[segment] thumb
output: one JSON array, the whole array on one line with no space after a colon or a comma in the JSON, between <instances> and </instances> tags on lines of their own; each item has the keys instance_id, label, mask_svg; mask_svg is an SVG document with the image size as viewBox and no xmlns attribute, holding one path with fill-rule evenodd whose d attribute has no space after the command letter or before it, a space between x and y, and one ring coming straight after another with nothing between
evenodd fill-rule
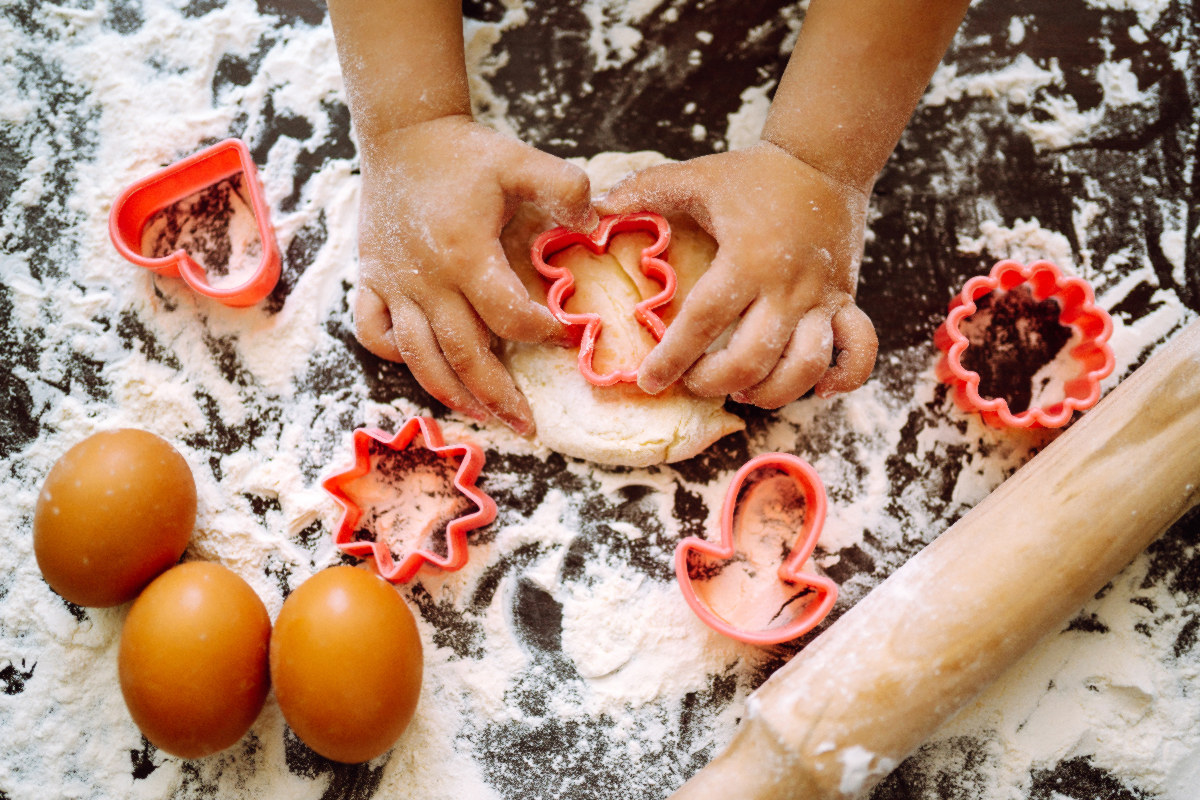
<instances>
[{"instance_id":1,"label":"thumb","mask_svg":"<svg viewBox=\"0 0 1200 800\"><path fill-rule=\"evenodd\" d=\"M694 194L691 190L694 182L693 173L682 164L662 164L633 173L617 183L595 203L599 212L604 215L653 211L666 214L690 211Z\"/></svg>"},{"instance_id":2,"label":"thumb","mask_svg":"<svg viewBox=\"0 0 1200 800\"><path fill-rule=\"evenodd\" d=\"M576 231L589 232L597 226L599 217L591 202L590 182L586 173L579 167L528 145L519 144L510 157L500 168L499 181L506 193L533 203L548 213L557 224Z\"/></svg>"}]
</instances>

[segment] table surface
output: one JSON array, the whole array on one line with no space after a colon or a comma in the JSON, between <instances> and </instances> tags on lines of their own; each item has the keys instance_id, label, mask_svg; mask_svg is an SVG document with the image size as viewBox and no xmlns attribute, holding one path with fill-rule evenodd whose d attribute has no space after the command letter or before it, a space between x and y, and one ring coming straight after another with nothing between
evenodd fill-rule
<instances>
[{"instance_id":1,"label":"table surface","mask_svg":"<svg viewBox=\"0 0 1200 800\"><path fill-rule=\"evenodd\" d=\"M281 79L333 54L324 5L318 1L82 0L49 6L29 0L0 8L0 34L15 45L0 73L7 110L0 131L0 469L7 501L0 523L0 797L24 798L46 769L54 791L81 797L221 796L358 798L400 796L405 785L425 797L450 796L435 765L416 766L403 752L358 767L333 764L307 751L270 711L245 746L192 764L168 757L138 738L127 719L87 734L90 711L116 709L115 646L122 611L70 607L40 583L29 542L33 507L44 472L80 431L137 421L174 386L193 415L179 421L151 415L139 421L176 441L202 478L200 532L189 557L221 558L222 502L262 530L261 560L235 564L273 609L308 573L334 560L326 539L337 516L310 486L346 449L346 430L426 410L458 432L473 430L425 394L403 367L373 358L354 342L346 295L353 281L353 209L358 167L344 95L339 84L290 85ZM663 798L718 751L746 694L805 642L768 651L734 650L728 665L688 691L629 702L624 715L586 710L599 685L572 662L563 606L616 574L664 591L672 582L670 554L678 537L705 533L725 481L746 458L769 449L789 449L815 462L829 484L836 545L818 560L843 591L830 623L980 499L970 486L995 486L1055 435L992 432L959 412L932 379L932 334L955 290L998 257L1055 256L1089 280L1117 323L1118 365L1108 390L1200 311L1197 20L1193 3L1111 0L982 1L973 5L938 77L875 186L858 298L879 332L881 357L861 401L803 399L776 413L730 404L748 426L690 461L651 470L598 469L490 432L484 485L501 507L497 525L474 539L472 565L456 581L424 574L404 592L418 611L433 667L459 670L432 680L437 701L472 709L459 678L502 636L525 660L504 677L503 700L521 711L479 725L460 715L439 746L463 753L498 798ZM647 1L639 15L599 0L529 4L523 16L499 0L467 0L469 31L495 31L496 45L476 74L491 89L480 115L561 156L650 149L681 160L736 146L731 126L779 77L803 7L772 2ZM245 137L263 173L284 258L281 284L261 306L241 315L192 298L176 281L149 278L105 249L103 218L116 187L205 144L230 135ZM1047 761L1004 761L1006 729L985 725L1003 692L909 759L873 793L875 800L978 797L1077 798L1194 797L1142 781L1143 762L1090 751L1085 741ZM1171 597L1173 609L1138 619L1157 667L1182 682L1198 668L1194 613L1200 601L1200 514L1179 522L1062 633L1096 674L1108 675L1103 642L1128 620L1112 608L1147 607L1146 597ZM263 368L247 342L283 334L310 343L293 369ZM55 658L92 660L115 699L91 700L71 690ZM309 484L302 503L263 478L275 462ZM526 527L554 513L572 535L540 541ZM1180 713L1180 727L1200 723L1194 704ZM95 59L99 40L109 43L111 64ZM130 384L130 364L155 385ZM288 541L272 551L270 529ZM565 696L585 699L562 711Z\"/></svg>"}]
</instances>

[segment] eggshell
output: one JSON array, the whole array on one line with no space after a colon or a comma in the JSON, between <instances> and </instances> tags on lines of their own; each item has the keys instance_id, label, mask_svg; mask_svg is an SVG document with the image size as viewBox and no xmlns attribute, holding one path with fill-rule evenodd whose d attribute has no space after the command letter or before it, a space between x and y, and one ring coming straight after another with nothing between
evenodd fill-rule
<instances>
[{"instance_id":1,"label":"eggshell","mask_svg":"<svg viewBox=\"0 0 1200 800\"><path fill-rule=\"evenodd\" d=\"M269 689L268 652L271 625L265 606L251 587L231 570L215 563L189 562L170 569L153 581L132 604L121 633L118 662L121 690L133 720L152 744L169 753L187 759L199 758L223 750L241 739L259 714Z\"/></svg>"},{"instance_id":2,"label":"eggshell","mask_svg":"<svg viewBox=\"0 0 1200 800\"><path fill-rule=\"evenodd\" d=\"M197 501L194 479L186 460L164 439L136 428L99 432L72 447L59 459L46 478L36 506L34 521L34 551L40 569L50 587L67 600L82 606L111 606L130 601L150 580L180 560L195 524Z\"/></svg>"},{"instance_id":3,"label":"eggshell","mask_svg":"<svg viewBox=\"0 0 1200 800\"><path fill-rule=\"evenodd\" d=\"M317 753L332 760L349 763L365 762L388 751L406 728L415 711L420 691L423 665L421 644L414 618L394 586L365 570L343 565L322 571L300 585L286 600L277 619L270 649L271 674L276 698L288 724L298 737Z\"/></svg>"}]
</instances>

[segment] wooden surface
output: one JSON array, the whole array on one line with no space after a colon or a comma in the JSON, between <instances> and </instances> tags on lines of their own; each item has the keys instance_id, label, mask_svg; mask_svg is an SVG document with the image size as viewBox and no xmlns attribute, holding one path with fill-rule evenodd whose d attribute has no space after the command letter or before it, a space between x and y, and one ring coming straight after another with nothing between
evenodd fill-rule
<instances>
[{"instance_id":1,"label":"wooden surface","mask_svg":"<svg viewBox=\"0 0 1200 800\"><path fill-rule=\"evenodd\" d=\"M905 564L751 696L746 720L730 747L672 797L678 800L719 800L733 787L746 800L846 800L861 796L919 746L934 730L1011 666L1045 635L1058 630L1111 578L1200 499L1200 321L1131 376L1082 419L918 555ZM862 778L847 765L861 762Z\"/></svg>"},{"instance_id":2,"label":"wooden surface","mask_svg":"<svg viewBox=\"0 0 1200 800\"><path fill-rule=\"evenodd\" d=\"M10 500L0 511L0 799L53 777L87 798L279 797L366 800L422 791L427 799L445 796L407 748L367 765L334 765L307 750L270 709L240 748L203 762L179 762L141 741L111 694L120 614L69 606L40 583L29 545L33 500L50 463L82 426L115 420L169 430L201 479L204 526L228 511L259 541L276 535L279 548L239 567L271 608L325 559L334 512L304 514L259 473L294 469L309 484L346 455L346 433L357 425L391 423L382 411L418 411L461 427L399 366L374 359L354 342L347 295L353 284L353 220L344 197L357 179L357 155L344 97L334 81L289 85L278 75L332 53L322 0L16 0L0 7L5 43L0 134L0 488ZM571 599L596 590L596 569L663 596L673 585L670 555L681 537L706 534L727 480L748 457L779 448L817 465L830 492L830 521L818 561L842 589L831 625L964 514L1055 435L1005 435L960 414L932 378L932 333L963 280L986 271L999 254L974 241L994 229L1035 250L1043 233L1092 284L1115 318L1123 353L1108 390L1200 312L1197 25L1194 1L982 0L974 4L945 62L965 83L958 97L922 104L876 186L858 297L880 332L880 360L865 390L826 404L809 397L778 413L729 404L748 424L698 457L659 471L608 470L515 446L490 446L482 482L500 507L497 525L472 541L471 561L457 584L425 575L405 590L440 667L430 677L462 703L462 718L438 733L434 764L464 759L491 793L506 800L618 800L667 796L721 751L747 696L812 639L769 651L741 649L684 694L631 703L615 716L585 711L596 690L570 646ZM498 32L487 83L508 108L486 111L531 143L565 156L650 149L681 159L729 148L731 117L768 98L803 3L678 0L633 4L532 0L524 21ZM227 135L245 138L270 190L283 261L282 282L261 306L236 319L121 261L104 238L105 205L126 182ZM973 800L999 790L1021 800L1140 800L1152 794L1136 763L1082 744L1039 761L1014 746L1014 732L980 726L936 735L874 791L873 800ZM1186 687L1200 662L1200 516L1193 512L1152 545L1124 580L1052 636L1100 674L1112 665L1086 661L1127 636L1160 673ZM628 55L604 64L594 51L596 12L611 21L631 6L649 8ZM305 346L284 380L264 381L248 354L257 340L291 327ZM485 674L502 685L506 717L453 680L457 674ZM1082 125L1063 142L1047 144L1035 131L1061 108L1074 109ZM127 410L155 391L187 408L188 416L132 418ZM1122 63L1143 101L1123 104L1101 78ZM510 7L499 0L465 2L471 24L498 24ZM995 78L1015 65L1045 76L1023 98ZM567 520L572 536L541 540L512 533L546 518ZM68 680L55 659L67 642L86 668ZM520 657L498 675L487 657L501 647ZM230 8L252 23L235 29L219 24ZM131 388L124 380L133 366L153 379ZM100 69L87 47L106 42ZM164 40L159 25L183 32L178 41ZM82 698L82 675L100 688ZM625 622L614 613L592 624Z\"/></svg>"}]
</instances>

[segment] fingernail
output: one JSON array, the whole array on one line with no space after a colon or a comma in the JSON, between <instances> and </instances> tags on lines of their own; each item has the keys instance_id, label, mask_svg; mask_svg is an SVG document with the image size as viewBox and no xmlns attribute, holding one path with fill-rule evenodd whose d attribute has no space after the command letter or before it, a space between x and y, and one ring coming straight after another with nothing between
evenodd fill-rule
<instances>
[{"instance_id":1,"label":"fingernail","mask_svg":"<svg viewBox=\"0 0 1200 800\"><path fill-rule=\"evenodd\" d=\"M535 425L531 420L515 419L512 420L504 419L505 424L509 426L515 433L524 437L532 436L535 430Z\"/></svg>"},{"instance_id":2,"label":"fingernail","mask_svg":"<svg viewBox=\"0 0 1200 800\"><path fill-rule=\"evenodd\" d=\"M479 423L486 423L491 418L490 414L483 410L472 408L462 409L461 412L462 413Z\"/></svg>"},{"instance_id":3,"label":"fingernail","mask_svg":"<svg viewBox=\"0 0 1200 800\"><path fill-rule=\"evenodd\" d=\"M745 404L749 402L745 393L743 392L737 392L730 395L730 398L736 402L740 403Z\"/></svg>"},{"instance_id":4,"label":"fingernail","mask_svg":"<svg viewBox=\"0 0 1200 800\"><path fill-rule=\"evenodd\" d=\"M645 392L652 395L658 394L665 388L666 384L659 379L648 376L639 376L637 382L640 389Z\"/></svg>"}]
</instances>

